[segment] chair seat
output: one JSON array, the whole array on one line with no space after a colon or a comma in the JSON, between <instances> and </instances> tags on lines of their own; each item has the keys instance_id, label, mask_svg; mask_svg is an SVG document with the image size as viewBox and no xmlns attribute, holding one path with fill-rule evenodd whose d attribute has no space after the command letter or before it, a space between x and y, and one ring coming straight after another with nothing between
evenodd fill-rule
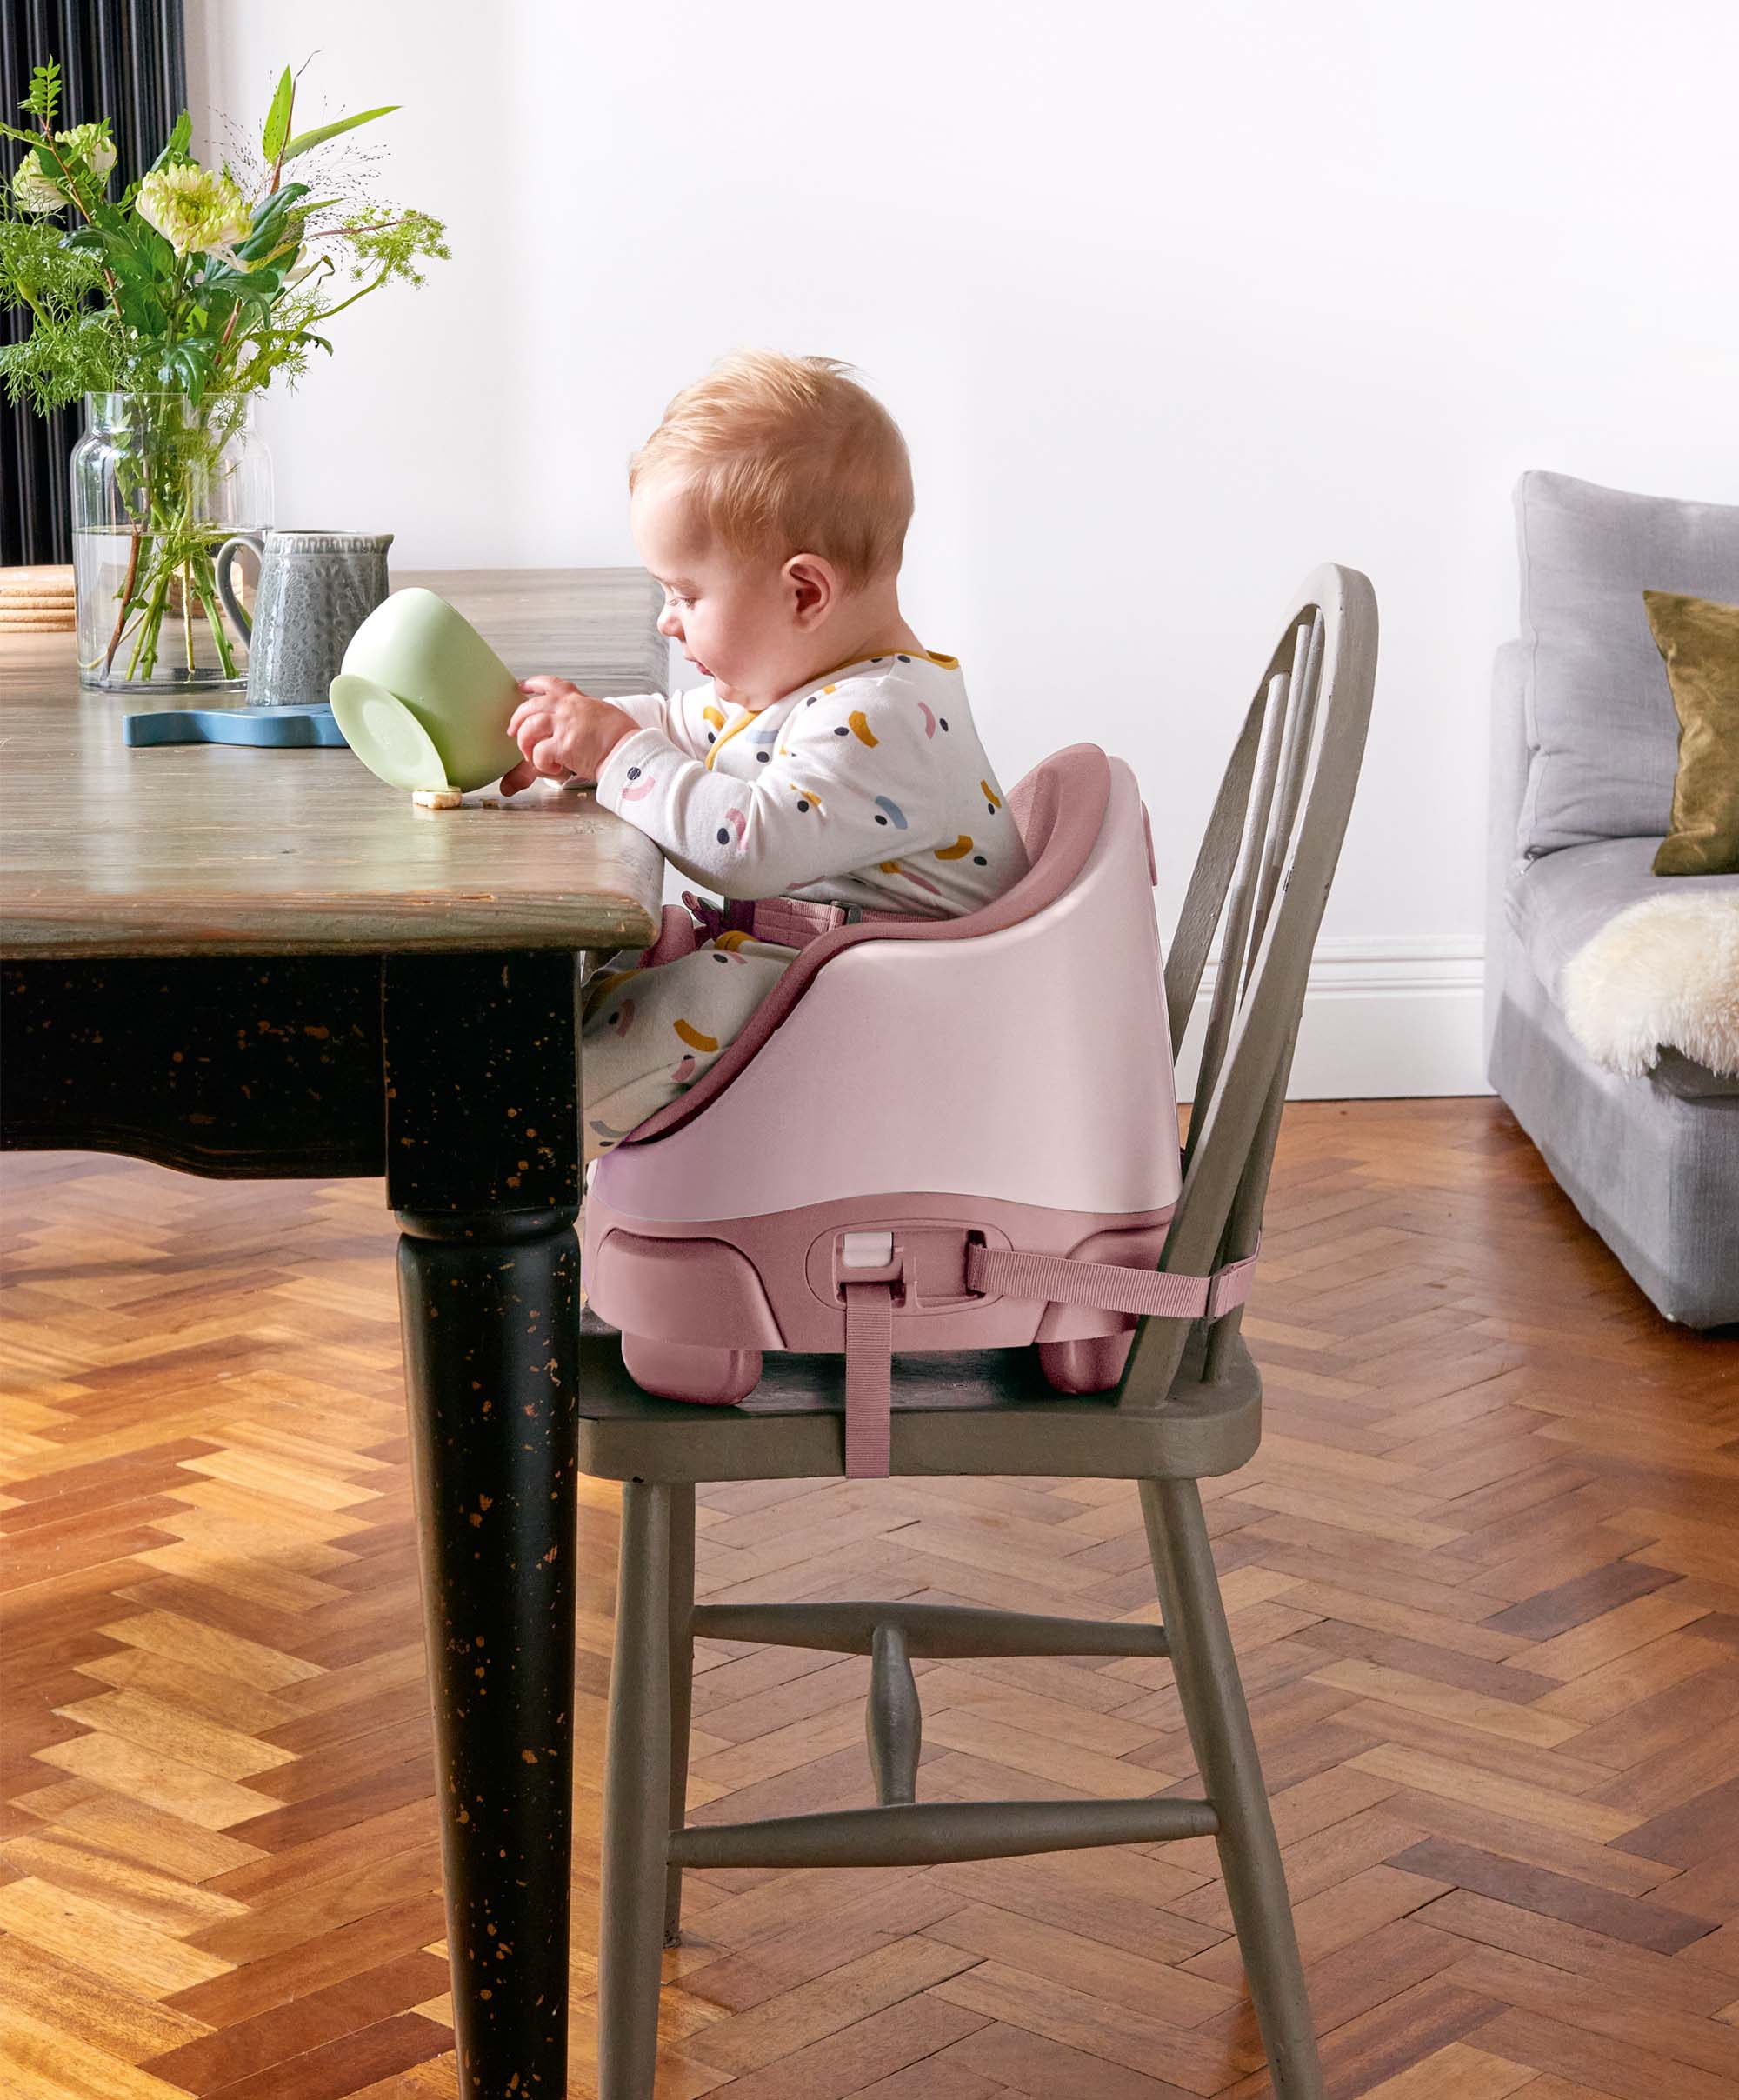
<instances>
[{"instance_id":1,"label":"chair seat","mask_svg":"<svg viewBox=\"0 0 1739 2100\"><path fill-rule=\"evenodd\" d=\"M1163 1408L1118 1409L1114 1395L1069 1398L1050 1388L1031 1349L896 1354L892 1360L892 1474L1002 1474L1147 1479L1206 1477L1232 1472L1254 1455L1260 1436L1260 1375L1240 1338L1223 1347L1223 1375L1209 1384L1202 1378L1205 1339L1197 1327ZM623 1370L617 1332L586 1307L580 1323L579 1466L598 1478L677 1483L744 1479L843 1477L845 1361L842 1354L768 1351L757 1388L739 1404L713 1407L657 1399L642 1392Z\"/></svg>"}]
</instances>

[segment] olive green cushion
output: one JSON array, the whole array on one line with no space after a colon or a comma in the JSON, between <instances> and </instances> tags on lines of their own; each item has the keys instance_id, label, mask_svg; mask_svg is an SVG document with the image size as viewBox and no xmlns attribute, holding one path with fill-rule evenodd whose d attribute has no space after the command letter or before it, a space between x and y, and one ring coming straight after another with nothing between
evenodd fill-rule
<instances>
[{"instance_id":1,"label":"olive green cushion","mask_svg":"<svg viewBox=\"0 0 1739 2100\"><path fill-rule=\"evenodd\" d=\"M1646 590L1642 593L1651 631L1664 659L1679 723L1678 757L1669 830L1652 863L1656 876L1739 873L1739 606L1662 591Z\"/></svg>"}]
</instances>

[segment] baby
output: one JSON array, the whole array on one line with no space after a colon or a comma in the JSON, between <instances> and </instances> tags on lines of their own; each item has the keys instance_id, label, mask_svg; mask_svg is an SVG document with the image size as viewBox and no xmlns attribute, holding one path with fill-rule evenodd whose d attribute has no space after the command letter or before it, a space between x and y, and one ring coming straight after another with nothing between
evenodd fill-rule
<instances>
[{"instance_id":1,"label":"baby","mask_svg":"<svg viewBox=\"0 0 1739 2100\"><path fill-rule=\"evenodd\" d=\"M971 717L957 660L925 650L899 610L896 580L913 501L908 450L891 417L836 360L753 352L736 355L677 396L630 467L630 525L639 556L666 593L659 631L679 643L704 682L675 695L600 700L554 676L529 678L510 727L524 757L502 783L512 794L539 775L596 780L598 802L648 835L681 871L729 899L790 899L901 917L960 916L986 904L1025 873L1028 859ZM608 957L588 981L582 1013L586 1158L592 1159L696 1080L741 1030L798 950L740 927L651 966L637 953Z\"/></svg>"}]
</instances>

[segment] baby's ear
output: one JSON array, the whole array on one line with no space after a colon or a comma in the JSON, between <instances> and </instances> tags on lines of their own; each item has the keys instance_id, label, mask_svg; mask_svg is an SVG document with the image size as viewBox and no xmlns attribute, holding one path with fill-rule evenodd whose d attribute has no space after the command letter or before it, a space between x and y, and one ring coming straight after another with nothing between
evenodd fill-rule
<instances>
[{"instance_id":1,"label":"baby's ear","mask_svg":"<svg viewBox=\"0 0 1739 2100\"><path fill-rule=\"evenodd\" d=\"M832 563L825 557L807 550L789 557L783 569L795 623L806 630L818 625L837 604L842 593L841 581Z\"/></svg>"}]
</instances>

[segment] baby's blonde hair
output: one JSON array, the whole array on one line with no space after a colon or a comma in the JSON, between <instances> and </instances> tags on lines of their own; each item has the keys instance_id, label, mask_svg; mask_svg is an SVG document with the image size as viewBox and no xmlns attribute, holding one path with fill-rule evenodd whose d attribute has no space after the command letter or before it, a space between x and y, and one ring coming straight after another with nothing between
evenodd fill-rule
<instances>
[{"instance_id":1,"label":"baby's blonde hair","mask_svg":"<svg viewBox=\"0 0 1739 2100\"><path fill-rule=\"evenodd\" d=\"M730 357L671 400L658 427L630 463L630 492L644 480L669 474L686 489L709 532L736 552L816 553L832 562L854 588L899 566L913 503L910 463L903 438L889 414L839 360L819 357L792 357L768 350L743 350Z\"/></svg>"}]
</instances>

